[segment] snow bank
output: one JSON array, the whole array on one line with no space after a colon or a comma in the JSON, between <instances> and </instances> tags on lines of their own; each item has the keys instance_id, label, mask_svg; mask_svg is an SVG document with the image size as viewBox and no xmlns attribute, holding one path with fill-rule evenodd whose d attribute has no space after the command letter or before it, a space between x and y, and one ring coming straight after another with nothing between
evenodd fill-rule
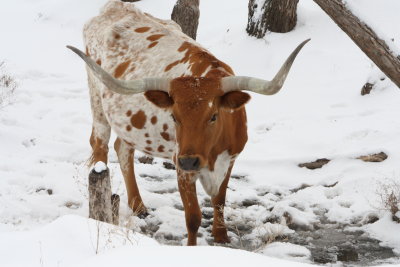
<instances>
[{"instance_id":1,"label":"snow bank","mask_svg":"<svg viewBox=\"0 0 400 267\"><path fill-rule=\"evenodd\" d=\"M74 265L98 253L103 253L111 249L124 246L128 249L133 249L134 247L141 246L145 249L149 246L158 246L158 243L154 240L145 236L126 229L88 219L73 215L68 215L59 218L47 225L39 229L31 231L13 232L4 232L0 233L0 259L1 266L63 266Z\"/></svg>"},{"instance_id":2,"label":"snow bank","mask_svg":"<svg viewBox=\"0 0 400 267\"><path fill-rule=\"evenodd\" d=\"M28 267L41 266L83 266L87 267L94 266L98 267L105 266L165 266L183 267L192 266L222 266L241 267L247 264L255 264L261 266L265 264L276 266L308 266L303 264L289 262L244 251L220 247L184 247L162 246L152 239L140 234L132 232L126 229L84 218L78 216L68 215L60 218L42 228L33 231L21 232L0 233L0 257L2 266L24 266Z\"/></svg>"}]
</instances>

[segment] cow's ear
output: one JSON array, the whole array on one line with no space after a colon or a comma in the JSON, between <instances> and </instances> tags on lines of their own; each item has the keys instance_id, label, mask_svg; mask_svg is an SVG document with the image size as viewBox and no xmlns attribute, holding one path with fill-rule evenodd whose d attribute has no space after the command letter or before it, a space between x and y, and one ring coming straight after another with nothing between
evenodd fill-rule
<instances>
[{"instance_id":1,"label":"cow's ear","mask_svg":"<svg viewBox=\"0 0 400 267\"><path fill-rule=\"evenodd\" d=\"M146 98L151 102L157 106L161 108L168 108L172 106L174 102L173 101L173 100L169 95L168 93L162 91L152 90L144 93Z\"/></svg>"},{"instance_id":2,"label":"cow's ear","mask_svg":"<svg viewBox=\"0 0 400 267\"><path fill-rule=\"evenodd\" d=\"M245 104L250 100L250 95L246 93L239 91L234 91L224 94L221 98L221 105L223 108L232 109L236 109L241 107Z\"/></svg>"}]
</instances>

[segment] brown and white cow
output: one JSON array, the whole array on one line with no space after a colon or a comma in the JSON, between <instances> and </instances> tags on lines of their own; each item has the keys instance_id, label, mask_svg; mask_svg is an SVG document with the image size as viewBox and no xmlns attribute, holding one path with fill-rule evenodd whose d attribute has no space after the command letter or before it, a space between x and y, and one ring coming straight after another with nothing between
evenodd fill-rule
<instances>
[{"instance_id":1,"label":"brown and white cow","mask_svg":"<svg viewBox=\"0 0 400 267\"><path fill-rule=\"evenodd\" d=\"M196 194L196 181L199 180L207 193L211 196L214 209L214 220L212 233L216 242L229 242L224 221L223 211L227 186L235 160L246 144L247 138L246 115L244 105L251 97L242 90L254 91L261 94L272 95L279 91L298 52L308 40L299 45L289 57L271 82L254 78L236 76L230 67L216 58L192 39L182 33L178 25L171 21L160 20L140 11L132 4L119 1L109 1L103 8L99 16L93 18L84 26L84 36L86 47L86 54L73 47L68 47L84 59L88 67L88 81L90 90L93 125L90 143L93 149L92 163L107 162L108 144L112 128L118 136L114 146L117 153L126 185L129 205L132 209L142 215L147 213L139 192L134 173L134 151L138 150L153 156L174 160L177 167L178 186L185 210L186 225L188 232L188 245L195 245L197 232L201 222L201 213Z\"/></svg>"}]
</instances>

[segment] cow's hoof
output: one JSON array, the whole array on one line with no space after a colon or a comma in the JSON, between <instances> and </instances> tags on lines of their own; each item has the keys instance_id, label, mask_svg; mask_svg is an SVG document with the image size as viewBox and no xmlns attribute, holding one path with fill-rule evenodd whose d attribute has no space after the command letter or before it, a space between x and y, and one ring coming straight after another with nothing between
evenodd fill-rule
<instances>
[{"instance_id":1,"label":"cow's hoof","mask_svg":"<svg viewBox=\"0 0 400 267\"><path fill-rule=\"evenodd\" d=\"M136 216L141 219L142 219L146 218L149 214L146 208L142 202L141 204L131 205L132 210L135 216Z\"/></svg>"},{"instance_id":2,"label":"cow's hoof","mask_svg":"<svg viewBox=\"0 0 400 267\"><path fill-rule=\"evenodd\" d=\"M146 210L145 212L140 212L142 213L137 214L137 217L141 219L145 219L149 214Z\"/></svg>"},{"instance_id":3,"label":"cow's hoof","mask_svg":"<svg viewBox=\"0 0 400 267\"><path fill-rule=\"evenodd\" d=\"M226 243L230 243L230 240L227 234L226 228L218 228L216 232L215 229L212 233L212 234L214 237L214 242L216 243L220 243L224 244Z\"/></svg>"},{"instance_id":4,"label":"cow's hoof","mask_svg":"<svg viewBox=\"0 0 400 267\"><path fill-rule=\"evenodd\" d=\"M214 238L214 242L217 243L223 244L230 243L230 240L228 236L226 235L224 236L215 236Z\"/></svg>"}]
</instances>

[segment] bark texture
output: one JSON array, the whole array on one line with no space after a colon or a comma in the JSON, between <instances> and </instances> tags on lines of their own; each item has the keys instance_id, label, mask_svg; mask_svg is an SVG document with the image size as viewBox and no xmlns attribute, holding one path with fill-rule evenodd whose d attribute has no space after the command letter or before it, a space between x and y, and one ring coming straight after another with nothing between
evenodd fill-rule
<instances>
[{"instance_id":1,"label":"bark texture","mask_svg":"<svg viewBox=\"0 0 400 267\"><path fill-rule=\"evenodd\" d=\"M112 205L111 192L111 186L109 174L109 169L98 173L93 169L89 175L89 184L88 188L89 192L89 218L90 218L108 223L113 223Z\"/></svg>"},{"instance_id":2,"label":"bark texture","mask_svg":"<svg viewBox=\"0 0 400 267\"><path fill-rule=\"evenodd\" d=\"M199 7L199 0L178 0L174 7L171 15L171 19L181 26L183 32L190 37L195 40L196 38L199 18L200 14Z\"/></svg>"},{"instance_id":3,"label":"bark texture","mask_svg":"<svg viewBox=\"0 0 400 267\"><path fill-rule=\"evenodd\" d=\"M347 9L345 4L340 0L314 0L331 18L358 46L377 66L388 77L400 88L400 61L399 56L395 56L389 48L385 41L379 38L373 30L367 25L361 21Z\"/></svg>"},{"instance_id":4,"label":"bark texture","mask_svg":"<svg viewBox=\"0 0 400 267\"><path fill-rule=\"evenodd\" d=\"M263 38L267 31L282 33L285 33L293 30L296 25L297 21L297 8L298 0L249 0L248 10L249 14L248 17L248 22L246 30L250 36L254 36L258 38Z\"/></svg>"}]
</instances>

